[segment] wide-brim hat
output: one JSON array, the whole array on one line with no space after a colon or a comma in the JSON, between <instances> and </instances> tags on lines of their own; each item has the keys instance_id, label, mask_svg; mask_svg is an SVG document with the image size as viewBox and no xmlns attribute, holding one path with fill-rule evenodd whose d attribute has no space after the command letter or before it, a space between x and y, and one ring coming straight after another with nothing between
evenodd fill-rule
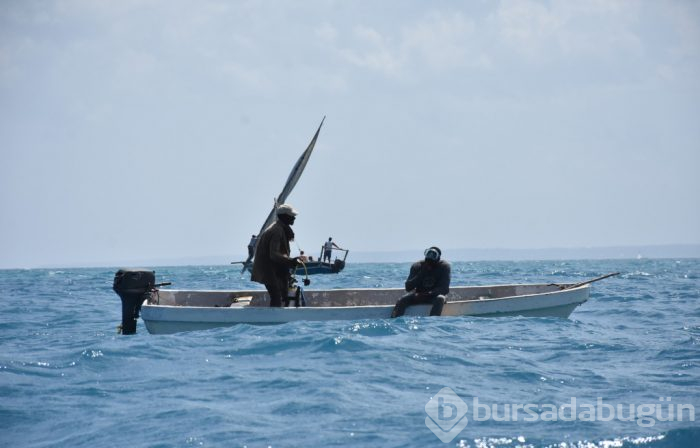
<instances>
[{"instance_id":1,"label":"wide-brim hat","mask_svg":"<svg viewBox=\"0 0 700 448\"><path fill-rule=\"evenodd\" d=\"M281 215L286 215L294 217L298 215L298 211L294 209L291 205L287 204L283 204L278 206L276 213L278 216Z\"/></svg>"}]
</instances>

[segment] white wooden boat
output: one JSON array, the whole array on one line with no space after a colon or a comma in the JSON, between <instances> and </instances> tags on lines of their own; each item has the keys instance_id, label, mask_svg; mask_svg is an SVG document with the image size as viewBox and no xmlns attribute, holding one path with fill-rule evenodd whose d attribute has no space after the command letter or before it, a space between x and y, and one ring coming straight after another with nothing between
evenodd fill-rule
<instances>
[{"instance_id":1,"label":"white wooden boat","mask_svg":"<svg viewBox=\"0 0 700 448\"><path fill-rule=\"evenodd\" d=\"M394 288L378 289L353 289L305 290L306 307L272 308L268 306L269 298L266 291L256 290L245 291L167 290L153 289L141 306L141 317L150 333L163 334L242 324L279 324L296 321L308 321L388 319L397 300L405 294L404 289ZM562 285L528 284L489 286L465 286L451 287L441 316L506 316L511 315L568 318L575 308L589 299L589 281L581 284ZM406 316L429 316L430 305L415 305L406 310Z\"/></svg>"}]
</instances>

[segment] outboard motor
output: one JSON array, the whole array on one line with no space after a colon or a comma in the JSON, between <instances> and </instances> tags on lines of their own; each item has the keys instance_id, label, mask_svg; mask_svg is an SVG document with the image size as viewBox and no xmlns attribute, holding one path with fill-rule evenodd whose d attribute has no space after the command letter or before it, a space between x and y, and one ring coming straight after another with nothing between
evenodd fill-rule
<instances>
[{"instance_id":1,"label":"outboard motor","mask_svg":"<svg viewBox=\"0 0 700 448\"><path fill-rule=\"evenodd\" d=\"M120 298L122 303L122 316L121 333L125 335L135 334L137 321L142 303L155 286L155 272L146 270L134 269L121 269L116 272L114 279L113 288Z\"/></svg>"},{"instance_id":2,"label":"outboard motor","mask_svg":"<svg viewBox=\"0 0 700 448\"><path fill-rule=\"evenodd\" d=\"M344 269L345 265L345 260L335 259L333 264L331 267L331 272L334 273L338 273Z\"/></svg>"}]
</instances>

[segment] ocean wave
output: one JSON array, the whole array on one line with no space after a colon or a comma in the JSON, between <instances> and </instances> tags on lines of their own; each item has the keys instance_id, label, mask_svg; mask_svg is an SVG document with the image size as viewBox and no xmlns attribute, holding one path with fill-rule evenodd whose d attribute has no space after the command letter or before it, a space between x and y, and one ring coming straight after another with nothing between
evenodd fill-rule
<instances>
[{"instance_id":1,"label":"ocean wave","mask_svg":"<svg viewBox=\"0 0 700 448\"><path fill-rule=\"evenodd\" d=\"M629 436L593 439L571 440L565 440L553 442L541 439L529 439L521 435L509 437L487 437L468 440L459 440L456 445L460 448L506 448L510 447L527 448L539 447L544 448L656 448L695 447L700 439L700 428L694 427L686 427L671 430L663 433L644 436Z\"/></svg>"},{"instance_id":2,"label":"ocean wave","mask_svg":"<svg viewBox=\"0 0 700 448\"><path fill-rule=\"evenodd\" d=\"M120 301L110 287L115 271L106 269L0 270L0 393L3 397L0 415L4 443L10 446L113 446L115 441L134 446L443 446L425 424L427 402L447 386L466 402L476 397L485 404L526 403L563 405L573 398L591 404L599 397L614 404L660 404L660 397L670 397L674 402L700 406L699 310L697 306L700 260L591 260L585 261L453 263L453 284L555 283L574 282L619 270L623 275L592 284L590 300L575 310L570 319L509 317L497 318L417 318L293 323L269 326L242 325L167 335L149 335L140 321L136 336L119 336L115 329L120 321ZM464 446L639 447L687 447L700 440L698 429L687 421L657 423L652 429L621 421L498 422L471 422L452 443ZM263 289L231 266L156 268L159 281L173 281L176 288ZM378 285L402 288L410 263L349 264L341 274L313 277L313 288L340 288Z\"/></svg>"}]
</instances>

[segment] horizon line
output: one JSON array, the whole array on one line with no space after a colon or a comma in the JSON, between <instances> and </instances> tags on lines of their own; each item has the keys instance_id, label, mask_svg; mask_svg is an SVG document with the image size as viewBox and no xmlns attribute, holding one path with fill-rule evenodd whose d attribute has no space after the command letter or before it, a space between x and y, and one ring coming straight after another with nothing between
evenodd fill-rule
<instances>
[{"instance_id":1,"label":"horizon line","mask_svg":"<svg viewBox=\"0 0 700 448\"><path fill-rule=\"evenodd\" d=\"M549 261L554 260L569 261L577 260L670 259L676 258L685 259L700 258L700 244L666 244L574 247L524 248L473 248L443 249L446 260L457 262L516 261ZM109 268L131 266L156 266L160 267L177 266L219 266L230 265L237 257L225 255L204 255L200 256L172 257L147 259L119 260L113 262L100 261L92 262L82 262L50 263L28 267L0 267L0 270L10 270L84 268ZM413 261L421 257L422 251L415 249L399 250L359 251L349 253L347 263L403 263Z\"/></svg>"}]
</instances>

